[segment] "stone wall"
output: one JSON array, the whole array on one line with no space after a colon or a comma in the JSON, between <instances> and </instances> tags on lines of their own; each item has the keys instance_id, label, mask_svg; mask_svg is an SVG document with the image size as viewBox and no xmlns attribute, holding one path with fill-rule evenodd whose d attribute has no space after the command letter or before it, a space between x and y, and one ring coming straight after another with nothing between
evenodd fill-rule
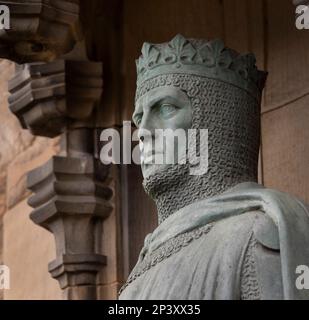
<instances>
[{"instance_id":1,"label":"stone wall","mask_svg":"<svg viewBox=\"0 0 309 320\"><path fill-rule=\"evenodd\" d=\"M266 36L267 53L265 57L265 64L269 73L268 83L266 88L262 118L262 127L263 182L268 186L293 194L309 203L309 169L308 165L309 153L309 109L308 105L309 76L307 69L309 62L309 30L298 30L295 26L295 8L290 1L268 1L266 10L268 25Z\"/></svg>"}]
</instances>

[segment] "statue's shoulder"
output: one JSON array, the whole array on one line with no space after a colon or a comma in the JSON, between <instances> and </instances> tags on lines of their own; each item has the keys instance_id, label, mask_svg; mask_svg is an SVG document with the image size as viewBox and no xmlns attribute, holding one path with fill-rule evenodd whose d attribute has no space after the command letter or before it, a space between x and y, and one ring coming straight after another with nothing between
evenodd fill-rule
<instances>
[{"instance_id":1,"label":"statue's shoulder","mask_svg":"<svg viewBox=\"0 0 309 320\"><path fill-rule=\"evenodd\" d=\"M260 215L263 213L259 211L251 211L244 213L233 215L214 221L212 229L212 234L216 235L220 242L233 243L237 242L239 246L246 246L247 243L252 234L254 226Z\"/></svg>"},{"instance_id":2,"label":"statue's shoulder","mask_svg":"<svg viewBox=\"0 0 309 320\"><path fill-rule=\"evenodd\" d=\"M280 248L279 237L279 233L277 225L274 222L269 216L263 213L257 215L253 227L253 233L256 240L265 247L266 247L273 250L279 250Z\"/></svg>"},{"instance_id":3,"label":"statue's shoulder","mask_svg":"<svg viewBox=\"0 0 309 320\"><path fill-rule=\"evenodd\" d=\"M271 217L272 215L278 222L280 221L285 225L291 224L300 232L308 225L309 211L309 206L301 199L288 193L275 189L263 187L261 195L263 206L263 214L259 215L253 229L256 240L261 244L270 249L276 250L280 250L279 231L278 226ZM298 220L298 228L296 228L292 222L292 220Z\"/></svg>"},{"instance_id":4,"label":"statue's shoulder","mask_svg":"<svg viewBox=\"0 0 309 320\"><path fill-rule=\"evenodd\" d=\"M251 211L238 215L232 216L228 218L224 219L217 224L217 231L220 235L220 230L225 239L229 238L229 237L233 238L237 237L239 239L243 238L244 241L247 242L248 238L253 235L257 242L270 249L275 250L279 250L279 236L278 229L276 225L270 217L261 211Z\"/></svg>"}]
</instances>

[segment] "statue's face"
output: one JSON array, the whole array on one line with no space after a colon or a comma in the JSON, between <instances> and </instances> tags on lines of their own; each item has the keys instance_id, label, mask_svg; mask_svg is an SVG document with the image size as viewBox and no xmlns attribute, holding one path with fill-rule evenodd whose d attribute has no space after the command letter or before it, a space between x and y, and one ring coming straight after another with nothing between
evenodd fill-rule
<instances>
[{"instance_id":1,"label":"statue's face","mask_svg":"<svg viewBox=\"0 0 309 320\"><path fill-rule=\"evenodd\" d=\"M186 139L175 138L171 144L169 140L163 139L164 143L162 145L162 130L155 129L172 129L173 131L177 129L184 129L185 134L191 126L192 122L192 113L190 100L186 94L178 88L170 86L166 86L153 89L141 97L137 100L133 117L133 121L139 129L139 134L141 150L141 167L144 178L165 168L173 163L177 163L181 155L186 153L187 146ZM158 158L163 159L163 164L158 164ZM145 135L145 128L149 134Z\"/></svg>"}]
</instances>

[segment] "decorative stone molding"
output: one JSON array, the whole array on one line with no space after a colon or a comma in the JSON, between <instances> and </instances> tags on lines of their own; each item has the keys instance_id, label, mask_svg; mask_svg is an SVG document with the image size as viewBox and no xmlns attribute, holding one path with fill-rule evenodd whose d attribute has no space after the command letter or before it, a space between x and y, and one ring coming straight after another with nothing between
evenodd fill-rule
<instances>
[{"instance_id":1,"label":"decorative stone molding","mask_svg":"<svg viewBox=\"0 0 309 320\"><path fill-rule=\"evenodd\" d=\"M102 93L103 80L102 79L102 64L98 62L56 60L49 63L30 63L16 66L16 72L15 76L9 83L9 90L11 94L9 99L10 109L18 118L23 128L28 129L35 135L50 137L54 137L62 133L67 125L75 121L88 121L87 126L91 126L94 109L100 100Z\"/></svg>"},{"instance_id":2,"label":"decorative stone molding","mask_svg":"<svg viewBox=\"0 0 309 320\"><path fill-rule=\"evenodd\" d=\"M64 254L49 264L49 270L53 278L58 280L62 289L66 300L95 300L97 296L96 277L102 266L106 265L106 257L102 255L96 254Z\"/></svg>"},{"instance_id":3,"label":"decorative stone molding","mask_svg":"<svg viewBox=\"0 0 309 320\"><path fill-rule=\"evenodd\" d=\"M52 276L58 280L67 298L74 299L96 299L96 274L106 262L106 258L100 251L100 245L101 225L103 221L109 214L113 207L110 201L113 193L108 184L108 170L90 155L85 157L75 158L70 156L66 157L55 156L43 166L32 171L28 175L28 188L35 193L28 201L29 205L34 208L30 218L37 224L52 232L55 238L57 258L49 264L49 270Z\"/></svg>"},{"instance_id":4,"label":"decorative stone molding","mask_svg":"<svg viewBox=\"0 0 309 320\"><path fill-rule=\"evenodd\" d=\"M13 0L8 1L1 1L1 4L9 6L10 12L10 29L6 30L0 30L0 56L19 63L23 63L37 61L50 61L72 50L77 41L81 40L82 36L79 18L79 0L31 0L27 1Z\"/></svg>"},{"instance_id":5,"label":"decorative stone molding","mask_svg":"<svg viewBox=\"0 0 309 320\"><path fill-rule=\"evenodd\" d=\"M17 62L15 75L9 83L9 108L18 118L23 128L29 130L32 134L51 138L61 135L61 150L59 156L54 156L44 165L31 171L28 176L28 187L34 194L29 200L29 205L34 208L30 218L37 224L54 234L56 245L56 259L49 264L49 270L52 276L59 281L60 287L64 290L64 299L97 299L97 273L107 262L100 245L102 238L102 224L113 208L112 201L113 189L108 167L99 162L96 147L97 116L101 101L103 82L102 58L96 58L97 62L89 61L87 40L81 29L80 4L79 0L13 0L0 2L10 8L10 30L0 30L0 57ZM96 0L92 3L94 8L103 2Z\"/></svg>"}]
</instances>

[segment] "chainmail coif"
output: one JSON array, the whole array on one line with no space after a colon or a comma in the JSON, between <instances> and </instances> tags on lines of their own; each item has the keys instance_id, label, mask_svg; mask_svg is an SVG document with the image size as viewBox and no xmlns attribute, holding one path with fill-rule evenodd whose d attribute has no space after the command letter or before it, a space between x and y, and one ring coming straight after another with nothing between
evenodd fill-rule
<instances>
[{"instance_id":1,"label":"chainmail coif","mask_svg":"<svg viewBox=\"0 0 309 320\"><path fill-rule=\"evenodd\" d=\"M196 75L171 73L160 75L143 82L138 88L136 98L140 97L152 89L162 86L174 86L184 91L190 99L192 107L192 129L208 129L209 153L209 168L207 173L199 176L189 175L189 164L183 165L171 165L165 169L144 179L143 185L146 191L154 200L157 206L159 223L178 210L196 201L217 195L242 182L249 181L257 181L258 158L260 141L260 103L246 91L227 83L218 80ZM199 138L197 138L197 151L199 148Z\"/></svg>"}]
</instances>

